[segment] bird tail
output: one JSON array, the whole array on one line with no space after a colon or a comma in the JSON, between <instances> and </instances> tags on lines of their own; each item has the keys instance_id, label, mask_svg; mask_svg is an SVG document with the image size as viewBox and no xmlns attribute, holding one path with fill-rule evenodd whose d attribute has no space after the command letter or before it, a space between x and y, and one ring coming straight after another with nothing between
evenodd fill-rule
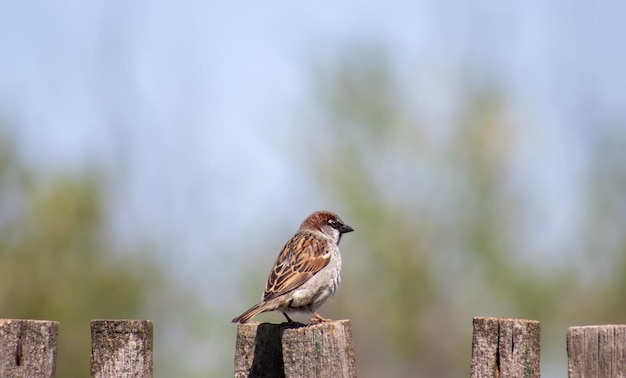
<instances>
[{"instance_id":1,"label":"bird tail","mask_svg":"<svg viewBox=\"0 0 626 378\"><path fill-rule=\"evenodd\" d=\"M266 311L266 307L265 307L263 302L259 302L239 316L233 319L231 323L239 323L243 324L248 322L249 321L255 316L262 312Z\"/></svg>"}]
</instances>

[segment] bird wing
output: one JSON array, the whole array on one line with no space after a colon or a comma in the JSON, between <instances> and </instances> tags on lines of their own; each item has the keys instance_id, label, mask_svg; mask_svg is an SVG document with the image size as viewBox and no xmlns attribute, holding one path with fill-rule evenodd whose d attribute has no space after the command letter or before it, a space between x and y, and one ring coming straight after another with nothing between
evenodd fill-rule
<instances>
[{"instance_id":1,"label":"bird wing","mask_svg":"<svg viewBox=\"0 0 626 378\"><path fill-rule=\"evenodd\" d=\"M297 233L287 242L276 261L267 281L263 298L265 300L269 300L284 294L295 289L307 281L328 264L330 260L329 242L311 233L302 231Z\"/></svg>"}]
</instances>

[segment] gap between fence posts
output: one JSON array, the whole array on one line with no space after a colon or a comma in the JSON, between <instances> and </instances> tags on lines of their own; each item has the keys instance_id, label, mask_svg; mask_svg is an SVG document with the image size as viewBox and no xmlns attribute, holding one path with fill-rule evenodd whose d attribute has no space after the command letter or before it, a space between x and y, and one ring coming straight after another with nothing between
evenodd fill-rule
<instances>
[{"instance_id":1,"label":"gap between fence posts","mask_svg":"<svg viewBox=\"0 0 626 378\"><path fill-rule=\"evenodd\" d=\"M352 378L356 377L355 357L352 342L352 336L349 320L336 321L307 325L299 323L285 323L281 324L259 323L255 322L238 325L235 358L235 378L252 377L283 377L287 378L304 377L323 377Z\"/></svg>"},{"instance_id":2,"label":"gap between fence posts","mask_svg":"<svg viewBox=\"0 0 626 378\"><path fill-rule=\"evenodd\" d=\"M151 378L153 373L153 323L148 320L91 320L91 329L92 350L91 357L91 378L97 378L124 377Z\"/></svg>"},{"instance_id":3,"label":"gap between fence posts","mask_svg":"<svg viewBox=\"0 0 626 378\"><path fill-rule=\"evenodd\" d=\"M568 372L569 378L597 377L626 377L626 325L598 325L596 326L588 326L568 327L567 334Z\"/></svg>"},{"instance_id":4,"label":"gap between fence posts","mask_svg":"<svg viewBox=\"0 0 626 378\"><path fill-rule=\"evenodd\" d=\"M474 317L473 322L472 356L470 378L505 377L513 377L540 378L540 325L538 321L532 320L501 318L490 318Z\"/></svg>"},{"instance_id":5,"label":"gap between fence posts","mask_svg":"<svg viewBox=\"0 0 626 378\"><path fill-rule=\"evenodd\" d=\"M11 319L0 319L0 377L40 377L55 378L58 329L59 323L55 321Z\"/></svg>"}]
</instances>

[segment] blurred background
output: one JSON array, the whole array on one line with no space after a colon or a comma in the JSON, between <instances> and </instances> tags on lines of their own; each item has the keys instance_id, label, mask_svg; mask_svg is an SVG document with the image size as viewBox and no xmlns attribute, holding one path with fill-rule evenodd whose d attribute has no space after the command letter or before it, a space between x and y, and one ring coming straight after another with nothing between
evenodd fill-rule
<instances>
[{"instance_id":1,"label":"blurred background","mask_svg":"<svg viewBox=\"0 0 626 378\"><path fill-rule=\"evenodd\" d=\"M108 1L2 2L0 11L0 318L34 318L60 320L58 377L89 376L90 318L146 318L155 321L155 377L232 377L236 326L229 321L258 300L276 254L306 216L317 209L334 210L357 231L343 238L344 274L340 291L320 312L330 318L351 318L360 377L456 377L468 375L473 315L538 319L542 326L542 372L545 377L566 377L565 331L569 325L626 323L626 94L625 3L618 1L410 1L229 4L193 1ZM281 314L264 314L256 320L282 322Z\"/></svg>"}]
</instances>

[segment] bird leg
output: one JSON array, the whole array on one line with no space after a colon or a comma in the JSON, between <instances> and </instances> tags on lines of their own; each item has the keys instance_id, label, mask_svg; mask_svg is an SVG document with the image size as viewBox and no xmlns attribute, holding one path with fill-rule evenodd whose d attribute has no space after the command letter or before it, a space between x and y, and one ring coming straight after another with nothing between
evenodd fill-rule
<instances>
[{"instance_id":1,"label":"bird leg","mask_svg":"<svg viewBox=\"0 0 626 378\"><path fill-rule=\"evenodd\" d=\"M286 318L288 323L294 323L294 321L286 314L288 313L283 312L282 313L285 317Z\"/></svg>"},{"instance_id":2,"label":"bird leg","mask_svg":"<svg viewBox=\"0 0 626 378\"><path fill-rule=\"evenodd\" d=\"M333 320L329 319L323 317L315 311L311 309L308 310L314 315L314 318L311 318L311 322L314 323L320 323L332 321Z\"/></svg>"}]
</instances>

